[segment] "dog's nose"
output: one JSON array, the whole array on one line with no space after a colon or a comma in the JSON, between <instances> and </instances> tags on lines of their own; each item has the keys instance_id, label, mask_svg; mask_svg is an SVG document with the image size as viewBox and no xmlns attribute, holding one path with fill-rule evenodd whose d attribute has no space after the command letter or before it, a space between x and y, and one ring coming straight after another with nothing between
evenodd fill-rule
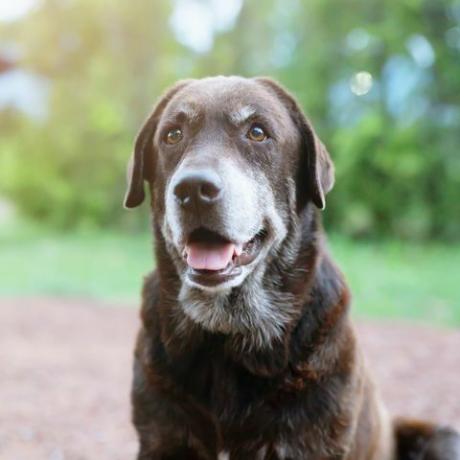
<instances>
[{"instance_id":1,"label":"dog's nose","mask_svg":"<svg viewBox=\"0 0 460 460\"><path fill-rule=\"evenodd\" d=\"M222 194L222 182L219 176L213 170L198 170L185 172L179 179L174 187L174 194L181 205L188 205L193 203L197 204L214 203L219 200Z\"/></svg>"}]
</instances>

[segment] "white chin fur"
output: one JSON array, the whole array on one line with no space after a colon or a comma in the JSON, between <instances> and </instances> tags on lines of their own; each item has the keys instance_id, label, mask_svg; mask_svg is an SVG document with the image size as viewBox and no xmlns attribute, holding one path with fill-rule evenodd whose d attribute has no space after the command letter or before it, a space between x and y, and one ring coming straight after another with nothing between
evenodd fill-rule
<instances>
[{"instance_id":1,"label":"white chin fur","mask_svg":"<svg viewBox=\"0 0 460 460\"><path fill-rule=\"evenodd\" d=\"M262 284L262 278L261 273L253 272L254 276L249 284L242 282L246 274L241 275L230 281L211 288L199 285L189 281L183 283L178 299L186 316L207 330L227 334L238 334L243 337L242 345L245 349L258 348L270 346L273 340L280 337L283 333L285 326L290 320L293 314L292 307L293 298L288 294L281 293L274 289L263 289ZM229 289L239 284L242 290L237 301L229 299Z\"/></svg>"}]
</instances>

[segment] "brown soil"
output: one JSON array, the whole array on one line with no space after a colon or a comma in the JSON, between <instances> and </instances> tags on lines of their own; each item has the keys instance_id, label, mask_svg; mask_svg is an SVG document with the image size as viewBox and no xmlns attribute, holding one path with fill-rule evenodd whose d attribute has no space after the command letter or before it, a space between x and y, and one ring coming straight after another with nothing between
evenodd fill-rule
<instances>
[{"instance_id":1,"label":"brown soil","mask_svg":"<svg viewBox=\"0 0 460 460\"><path fill-rule=\"evenodd\" d=\"M0 459L5 460L121 460L134 459L137 446L134 432L130 424L129 392L133 343L138 322L136 309L117 308L86 301L47 299L2 299L0 305ZM359 337L368 361L390 410L394 413L426 418L460 427L460 332L396 323L372 323L358 324Z\"/></svg>"}]
</instances>

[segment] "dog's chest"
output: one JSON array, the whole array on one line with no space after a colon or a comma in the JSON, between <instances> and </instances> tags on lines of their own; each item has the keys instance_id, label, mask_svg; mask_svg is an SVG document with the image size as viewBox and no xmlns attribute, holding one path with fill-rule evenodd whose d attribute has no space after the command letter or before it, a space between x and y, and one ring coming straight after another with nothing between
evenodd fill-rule
<instances>
[{"instance_id":1,"label":"dog's chest","mask_svg":"<svg viewBox=\"0 0 460 460\"><path fill-rule=\"evenodd\" d=\"M210 343L192 353L188 353L187 357L180 361L176 361L173 370L176 383L190 396L207 409L219 420L224 424L231 424L234 420L240 424L245 419L266 415L278 416L285 407L284 401L290 398L283 389L283 383L284 377L270 378L254 375L242 366L234 362L224 351L218 343Z\"/></svg>"},{"instance_id":2,"label":"dog's chest","mask_svg":"<svg viewBox=\"0 0 460 460\"><path fill-rule=\"evenodd\" d=\"M300 427L319 425L328 417L327 390L323 390L320 386L307 383L301 391L291 388L289 373L282 373L276 377L264 377L253 375L243 367L237 364L220 352L218 345L214 344L214 349L200 350L183 368L183 374L177 377L186 392L209 411L211 417L218 422L218 428L225 442L231 445L250 442L255 438L276 439L293 437ZM323 401L322 407L317 407L316 401Z\"/></svg>"}]
</instances>

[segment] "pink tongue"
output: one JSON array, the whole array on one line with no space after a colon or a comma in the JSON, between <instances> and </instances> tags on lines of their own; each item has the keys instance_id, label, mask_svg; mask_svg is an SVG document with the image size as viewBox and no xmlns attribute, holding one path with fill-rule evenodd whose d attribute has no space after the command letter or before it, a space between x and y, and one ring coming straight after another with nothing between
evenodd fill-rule
<instances>
[{"instance_id":1,"label":"pink tongue","mask_svg":"<svg viewBox=\"0 0 460 460\"><path fill-rule=\"evenodd\" d=\"M206 245L195 243L193 243L186 246L187 261L188 265L194 269L219 270L224 269L231 262L235 249L235 245L231 243L218 244L214 245Z\"/></svg>"}]
</instances>

